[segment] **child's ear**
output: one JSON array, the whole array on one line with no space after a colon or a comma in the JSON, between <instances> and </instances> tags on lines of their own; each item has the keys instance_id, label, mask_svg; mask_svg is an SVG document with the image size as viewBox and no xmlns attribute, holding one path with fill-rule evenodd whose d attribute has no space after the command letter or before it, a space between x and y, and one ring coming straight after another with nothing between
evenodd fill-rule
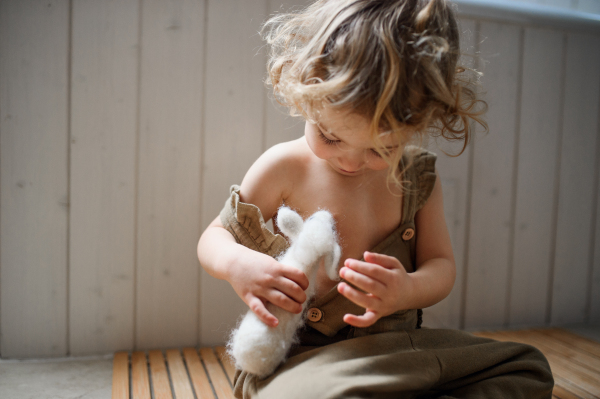
<instances>
[{"instance_id":1,"label":"child's ear","mask_svg":"<svg viewBox=\"0 0 600 399\"><path fill-rule=\"evenodd\" d=\"M304 223L300 215L288 207L284 206L279 208L277 216L277 225L280 231L294 242L301 233Z\"/></svg>"}]
</instances>

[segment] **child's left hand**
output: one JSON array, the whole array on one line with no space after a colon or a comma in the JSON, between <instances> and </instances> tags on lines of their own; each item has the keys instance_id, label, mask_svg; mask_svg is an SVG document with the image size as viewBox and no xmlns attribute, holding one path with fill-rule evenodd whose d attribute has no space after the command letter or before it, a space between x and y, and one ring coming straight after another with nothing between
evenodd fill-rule
<instances>
[{"instance_id":1,"label":"child's left hand","mask_svg":"<svg viewBox=\"0 0 600 399\"><path fill-rule=\"evenodd\" d=\"M410 276L399 261L395 258L387 255L365 252L364 256L365 262L354 259L346 259L339 273L342 278L365 292L360 291L343 282L338 284L338 292L353 302L367 310L360 316L349 314L344 315L344 322L356 327L367 327L372 325L380 318L391 314L402 309L410 309L409 305L413 286Z\"/></svg>"}]
</instances>

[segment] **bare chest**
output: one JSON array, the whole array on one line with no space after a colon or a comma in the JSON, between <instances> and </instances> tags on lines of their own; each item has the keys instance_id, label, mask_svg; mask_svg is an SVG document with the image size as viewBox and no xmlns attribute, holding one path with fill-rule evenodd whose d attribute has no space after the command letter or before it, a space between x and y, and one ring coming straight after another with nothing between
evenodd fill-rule
<instances>
[{"instance_id":1,"label":"bare chest","mask_svg":"<svg viewBox=\"0 0 600 399\"><path fill-rule=\"evenodd\" d=\"M345 178L321 174L319 179L307 179L296 184L292 194L286 200L286 204L300 213L304 219L320 209L328 210L334 217L342 251L340 267L347 258L361 259L365 251L370 250L388 236L400 225L402 198L391 194L385 183L385 175ZM317 298L328 292L336 283L328 279L323 270L319 270L317 277Z\"/></svg>"}]
</instances>

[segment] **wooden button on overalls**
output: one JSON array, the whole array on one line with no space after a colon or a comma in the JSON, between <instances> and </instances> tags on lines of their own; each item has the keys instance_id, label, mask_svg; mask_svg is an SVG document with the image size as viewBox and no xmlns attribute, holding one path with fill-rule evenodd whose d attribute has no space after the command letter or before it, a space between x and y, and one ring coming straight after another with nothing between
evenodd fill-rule
<instances>
[{"instance_id":1,"label":"wooden button on overalls","mask_svg":"<svg viewBox=\"0 0 600 399\"><path fill-rule=\"evenodd\" d=\"M402 239L405 241L407 241L413 238L415 232L414 229L410 228L407 228L402 235Z\"/></svg>"},{"instance_id":2,"label":"wooden button on overalls","mask_svg":"<svg viewBox=\"0 0 600 399\"><path fill-rule=\"evenodd\" d=\"M314 322L318 322L322 317L322 312L320 309L316 308L310 308L308 311L308 320Z\"/></svg>"}]
</instances>

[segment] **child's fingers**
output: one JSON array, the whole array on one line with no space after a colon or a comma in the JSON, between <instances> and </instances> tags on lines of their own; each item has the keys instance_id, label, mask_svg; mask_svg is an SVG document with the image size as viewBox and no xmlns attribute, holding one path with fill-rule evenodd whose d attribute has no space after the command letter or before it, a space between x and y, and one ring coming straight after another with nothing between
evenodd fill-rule
<instances>
[{"instance_id":1,"label":"child's fingers","mask_svg":"<svg viewBox=\"0 0 600 399\"><path fill-rule=\"evenodd\" d=\"M305 291L297 284L293 281L283 277L281 277L276 280L275 290L276 289L280 291L289 297L293 300L300 304L304 303L307 299Z\"/></svg>"},{"instance_id":2,"label":"child's fingers","mask_svg":"<svg viewBox=\"0 0 600 399\"><path fill-rule=\"evenodd\" d=\"M248 301L248 305L252 311L262 322L271 327L274 327L278 325L278 319L269 312L264 304L258 297L253 297Z\"/></svg>"},{"instance_id":3,"label":"child's fingers","mask_svg":"<svg viewBox=\"0 0 600 399\"><path fill-rule=\"evenodd\" d=\"M386 268L374 263L365 262L354 259L349 258L344 262L344 266L378 281L380 283L384 285L389 281L390 275L390 271ZM344 277L340 275L343 279Z\"/></svg>"},{"instance_id":4,"label":"child's fingers","mask_svg":"<svg viewBox=\"0 0 600 399\"><path fill-rule=\"evenodd\" d=\"M363 255L366 262L370 263L374 263L388 269L397 269L403 265L395 258L387 255L370 252L366 251Z\"/></svg>"},{"instance_id":5,"label":"child's fingers","mask_svg":"<svg viewBox=\"0 0 600 399\"><path fill-rule=\"evenodd\" d=\"M309 281L307 277L303 272L298 269L294 267L288 266L283 265L282 272L282 276L297 283L303 290L307 289L309 285Z\"/></svg>"},{"instance_id":6,"label":"child's fingers","mask_svg":"<svg viewBox=\"0 0 600 399\"><path fill-rule=\"evenodd\" d=\"M340 276L350 283L362 290L373 294L379 297L385 292L386 286L379 281L372 278L364 274L358 272L350 268L346 267L342 267L340 270Z\"/></svg>"},{"instance_id":7,"label":"child's fingers","mask_svg":"<svg viewBox=\"0 0 600 399\"><path fill-rule=\"evenodd\" d=\"M302 312L302 305L297 302L293 300L283 293L277 290L270 290L265 296L265 300L276 306L277 306L291 313L295 313L296 314Z\"/></svg>"},{"instance_id":8,"label":"child's fingers","mask_svg":"<svg viewBox=\"0 0 600 399\"><path fill-rule=\"evenodd\" d=\"M351 314L346 314L343 318L344 322L355 327L361 328L368 327L374 324L378 320L378 316L372 310L367 310L364 315L358 316Z\"/></svg>"},{"instance_id":9,"label":"child's fingers","mask_svg":"<svg viewBox=\"0 0 600 399\"><path fill-rule=\"evenodd\" d=\"M353 288L347 284L342 282L338 284L338 292L344 296L348 299L361 307L370 309L377 308L380 302L379 298L372 295L363 293Z\"/></svg>"}]
</instances>

